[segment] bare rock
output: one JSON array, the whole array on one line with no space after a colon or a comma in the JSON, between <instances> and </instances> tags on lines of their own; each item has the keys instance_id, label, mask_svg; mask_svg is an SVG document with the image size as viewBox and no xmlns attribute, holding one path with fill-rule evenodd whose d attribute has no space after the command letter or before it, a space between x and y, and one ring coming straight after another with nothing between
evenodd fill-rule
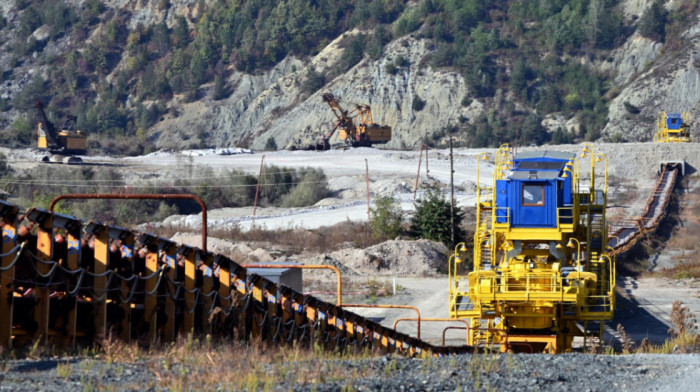
<instances>
[{"instance_id":1,"label":"bare rock","mask_svg":"<svg viewBox=\"0 0 700 392\"><path fill-rule=\"evenodd\" d=\"M442 243L426 240L398 240L389 241L364 249L345 249L333 252L328 255L320 256L313 261L337 266L342 266L360 275L383 274L390 275L429 275L447 272L447 256L448 250Z\"/></svg>"}]
</instances>

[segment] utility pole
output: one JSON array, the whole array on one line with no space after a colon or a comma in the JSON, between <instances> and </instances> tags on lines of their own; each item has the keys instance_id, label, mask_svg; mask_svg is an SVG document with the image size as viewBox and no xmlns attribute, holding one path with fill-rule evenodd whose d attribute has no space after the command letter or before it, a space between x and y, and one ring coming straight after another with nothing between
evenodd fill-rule
<instances>
[{"instance_id":1,"label":"utility pole","mask_svg":"<svg viewBox=\"0 0 700 392\"><path fill-rule=\"evenodd\" d=\"M450 224L451 238L452 244L455 244L454 219L454 180L453 157L453 142L451 136L449 140L450 152L450 183L451 189L450 212ZM426 160L426 166L427 164L427 158Z\"/></svg>"},{"instance_id":2,"label":"utility pole","mask_svg":"<svg viewBox=\"0 0 700 392\"><path fill-rule=\"evenodd\" d=\"M256 212L259 193L260 187L261 178L263 170L263 166L265 155L263 155L261 159L261 162L256 190L254 202L253 215L252 223L251 227L255 225L255 218Z\"/></svg>"},{"instance_id":3,"label":"utility pole","mask_svg":"<svg viewBox=\"0 0 700 392\"><path fill-rule=\"evenodd\" d=\"M423 150L424 145L421 145L421 149L419 155L419 163L416 178L414 188L414 194L413 198L415 201L416 197L417 189L418 185L420 172L422 160Z\"/></svg>"}]
</instances>

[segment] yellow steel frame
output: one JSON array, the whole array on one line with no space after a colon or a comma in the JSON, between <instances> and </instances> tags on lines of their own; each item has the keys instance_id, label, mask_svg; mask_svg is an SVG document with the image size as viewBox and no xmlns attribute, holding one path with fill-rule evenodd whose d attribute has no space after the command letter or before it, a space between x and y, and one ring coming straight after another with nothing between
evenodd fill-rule
<instances>
[{"instance_id":1,"label":"yellow steel frame","mask_svg":"<svg viewBox=\"0 0 700 392\"><path fill-rule=\"evenodd\" d=\"M454 319L469 319L469 345L486 349L503 351L528 349L537 351L560 352L570 351L574 335L586 335L588 331L579 331L576 321L597 321L601 323L612 318L615 306L615 260L607 253L607 223L605 219L607 184L607 158L602 154L597 154L589 143L584 149L584 158L590 155L590 178L586 187L581 186L579 160L573 159L565 165L564 176L572 176L573 205L557 208L558 228L510 228L510 208L495 208L496 181L506 179L514 163L509 145L502 145L495 154L493 179L490 187L481 187L479 164L487 159L487 153L477 154L477 223L474 238L474 269L468 273L457 271L461 261L457 247L448 262L450 317ZM595 163L605 160L603 183L596 187ZM553 241L560 256L554 261L548 257ZM563 223L560 218L570 214L571 218ZM597 249L594 245L599 239L602 245ZM595 198L602 190L603 198Z\"/></svg>"},{"instance_id":2,"label":"yellow steel frame","mask_svg":"<svg viewBox=\"0 0 700 392\"><path fill-rule=\"evenodd\" d=\"M688 112L683 112L681 115L682 124L680 129L668 129L667 124L667 113L662 110L657 117L657 131L654 137L654 142L673 143L684 143L693 141L690 131L690 126L692 119Z\"/></svg>"}]
</instances>

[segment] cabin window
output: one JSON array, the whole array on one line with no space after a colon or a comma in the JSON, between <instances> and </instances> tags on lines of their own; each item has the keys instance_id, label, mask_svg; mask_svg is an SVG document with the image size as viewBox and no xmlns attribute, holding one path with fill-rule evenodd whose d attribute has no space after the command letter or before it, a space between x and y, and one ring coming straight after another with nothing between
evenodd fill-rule
<instances>
[{"instance_id":1,"label":"cabin window","mask_svg":"<svg viewBox=\"0 0 700 392\"><path fill-rule=\"evenodd\" d=\"M533 185L523 184L522 189L522 206L544 206L544 185Z\"/></svg>"}]
</instances>

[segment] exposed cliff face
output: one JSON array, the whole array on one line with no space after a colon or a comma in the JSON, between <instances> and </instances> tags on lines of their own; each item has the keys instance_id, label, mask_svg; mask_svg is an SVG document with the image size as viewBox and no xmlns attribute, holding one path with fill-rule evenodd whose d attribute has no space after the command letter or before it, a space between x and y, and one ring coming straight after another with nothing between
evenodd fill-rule
<instances>
[{"instance_id":1,"label":"exposed cliff face","mask_svg":"<svg viewBox=\"0 0 700 392\"><path fill-rule=\"evenodd\" d=\"M467 88L461 76L451 71L432 69L423 65L429 52L427 41L406 37L388 45L383 56L374 62L367 57L347 72L337 77L320 90L308 96L301 89L309 67L313 66L317 72L328 73L337 65L342 54L341 41L359 31L352 31L338 38L316 56L305 63L297 59L287 58L270 71L257 75L250 75L236 72L227 80L234 90L229 98L219 101L205 100L205 104L198 102L180 105L180 115L159 123L154 129L160 147L175 146L183 134L199 127L217 147L225 147L239 144L241 140L249 141L251 148L261 149L271 136L280 147L312 140L316 135L329 132L336 120L328 106L321 98L322 93L331 92L340 99L340 106L347 110L353 109L355 104L370 104L375 123L393 126L393 140L387 144L387 148L414 148L427 134L431 134L452 123L458 122L461 116L467 119L473 118L483 110L483 105L475 99L467 108L461 105L462 98L467 94ZM401 55L409 64L393 74L387 72L386 65ZM415 95L427 103L421 111L415 111L412 107Z\"/></svg>"},{"instance_id":2,"label":"exposed cliff face","mask_svg":"<svg viewBox=\"0 0 700 392\"><path fill-rule=\"evenodd\" d=\"M610 102L608 122L603 133L610 136L617 134L630 141L645 141L652 140L655 132L657 115L660 111L675 112L689 111L693 117L697 117L700 98L700 71L694 60L700 49L700 23L696 23L693 27L684 33L682 42L667 42L665 46L678 46L673 49L663 49L663 45L635 35L618 53L625 58L615 69L618 73L617 82L624 86L618 96ZM624 102L628 102L641 110L638 114L634 114L625 109ZM636 46L637 50L623 51L624 47L632 48ZM698 126L691 126L691 132L696 133ZM646 59L643 63L639 59Z\"/></svg>"},{"instance_id":3,"label":"exposed cliff face","mask_svg":"<svg viewBox=\"0 0 700 392\"><path fill-rule=\"evenodd\" d=\"M287 58L270 71L254 75L234 72L227 81L234 91L228 99L214 102L208 98L189 104L172 103L180 116L169 115L153 128L153 136L160 147L174 147L197 144L201 141L192 135L199 134L207 143L222 147L244 144L260 150L271 136L279 147L308 143L316 136L332 129L335 119L327 105L320 99L323 92L331 92L341 98L340 105L349 110L356 104L370 104L375 123L393 126L393 138L386 148L413 148L420 145L421 139L461 120L471 121L482 112L496 105L493 99L473 100L468 107L462 106L462 98L469 94L467 87L460 74L447 70L435 70L425 64L431 50L428 41L405 37L388 45L382 57L375 61L366 58L347 72L330 81L324 88L308 97L301 89L308 67L312 64L318 72L327 73L337 64L342 53L343 35L312 59ZM621 92L610 101L608 123L603 132L603 136L616 138L618 134L628 141L644 141L653 139L656 115L662 110L673 112L696 111L700 97L700 73L692 61L699 51L700 22L685 33L679 50L674 42L665 45L675 47L664 52L664 44L634 34L620 47L611 52L606 59L595 64L599 71L614 74L614 88ZM621 3L624 16L629 21L638 20L652 0L628 0ZM197 1L171 1L172 7L163 17L179 14L192 18L198 15ZM575 119L549 115L542 124L551 130L562 127L575 132L579 125ZM386 71L386 64L401 55L410 63L393 74ZM146 12L144 8L133 15L146 15L139 19L157 23L156 11ZM413 100L416 95L427 103L421 111L413 111ZM624 101L642 109L639 114L631 114L625 109ZM671 1L666 7L675 10L681 2Z\"/></svg>"},{"instance_id":4,"label":"exposed cliff face","mask_svg":"<svg viewBox=\"0 0 700 392\"><path fill-rule=\"evenodd\" d=\"M200 100L187 103L182 96L176 96L167 103L168 110L149 131L149 138L160 148L183 148L205 146L224 147L246 145L259 150L271 136L279 147L305 142L332 129L335 118L320 96L327 91L337 96L345 109L352 109L355 104L370 104L375 123L393 127L393 138L386 148L416 148L426 136L439 131L449 124L473 120L484 111L497 110L513 96L507 91L499 91L496 97L470 101L469 107L461 104L469 92L462 76L450 69L432 69L428 61L433 49L429 41L408 36L388 44L378 61L366 57L350 70L333 78L321 89L309 95L302 89L309 67L325 75L335 74L343 52L343 41L360 31L350 31L332 42L313 58L286 58L270 70L248 74L229 69L226 83L231 95L217 102L210 98L213 85L204 85L200 90ZM630 141L650 140L653 136L656 116L659 111L679 112L684 111L696 112L700 95L700 74L695 59L700 50L700 21L684 32L682 42L657 43L634 33L624 44L592 65L613 76L613 91L618 91L609 104L609 118L602 135L615 138L619 135ZM108 8L126 11L126 23L131 30L140 25L152 25L164 21L172 27L176 16L183 15L191 25L202 17L213 0L171 0L167 2L139 0L104 0ZM14 81L5 81L0 89L0 97L11 100L36 73L46 74L47 65L29 61L13 69ZM628 0L619 3L627 23L635 23L652 0ZM575 131L579 125L577 119L554 113L544 118L543 125L552 131L560 127ZM54 56L78 43L60 37L36 56ZM1 2L0 7L10 22L18 16L11 2ZM401 55L407 63L391 73L386 67ZM45 25L33 32L32 37L40 41L48 39ZM19 113L14 110L3 114L6 128ZM625 109L625 101L641 109L640 113L632 114ZM414 96L426 102L421 111L414 110ZM671 1L666 6L673 11L681 1ZM84 0L65 0L71 4L82 7ZM108 80L125 64L127 58L123 58ZM9 67L9 59L0 59L3 70ZM98 36L96 28L86 40ZM127 105L134 105L132 98L127 98Z\"/></svg>"}]
</instances>

